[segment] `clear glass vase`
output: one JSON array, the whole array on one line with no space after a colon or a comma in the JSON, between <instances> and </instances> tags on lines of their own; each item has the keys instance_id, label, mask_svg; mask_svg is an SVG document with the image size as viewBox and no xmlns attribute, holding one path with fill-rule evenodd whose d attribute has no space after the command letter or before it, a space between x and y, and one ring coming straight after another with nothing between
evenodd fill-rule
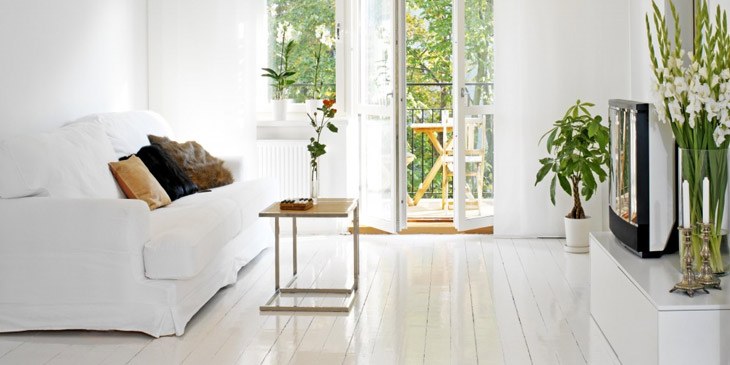
<instances>
[{"instance_id":1,"label":"clear glass vase","mask_svg":"<svg viewBox=\"0 0 730 365\"><path fill-rule=\"evenodd\" d=\"M312 200L314 205L317 205L320 192L320 188L319 169L318 159L310 161L310 197Z\"/></svg>"},{"instance_id":2,"label":"clear glass vase","mask_svg":"<svg viewBox=\"0 0 730 365\"><path fill-rule=\"evenodd\" d=\"M709 181L709 216L711 224L711 231L709 245L711 254L710 263L714 272L720 275L727 275L730 265L730 258L727 239L728 219L728 173L728 149L707 150L687 149L679 148L678 164L678 184L679 196L677 207L678 224L683 227L694 226L692 250L695 258L695 266L699 267L702 262L701 253L702 243L701 224L703 220L703 193L703 180L707 177ZM690 222L685 222L683 211L684 210L685 194L682 183L688 181ZM683 246L680 241L680 258L683 253Z\"/></svg>"}]
</instances>

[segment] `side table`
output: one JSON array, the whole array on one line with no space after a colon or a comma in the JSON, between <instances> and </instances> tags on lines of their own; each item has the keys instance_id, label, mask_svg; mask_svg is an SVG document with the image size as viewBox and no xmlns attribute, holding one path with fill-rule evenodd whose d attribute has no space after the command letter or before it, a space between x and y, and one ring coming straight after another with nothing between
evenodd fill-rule
<instances>
[{"instance_id":1,"label":"side table","mask_svg":"<svg viewBox=\"0 0 730 365\"><path fill-rule=\"evenodd\" d=\"M348 312L352 306L357 294L359 270L359 207L357 199L334 198L320 198L319 203L312 208L304 211L284 210L279 210L279 202L275 202L259 213L259 217L273 217L275 221L275 292L272 296L264 305L260 306L260 311L292 311L315 312ZM348 288L300 288L292 287L297 278L297 218L348 218L351 212L353 216L353 253L354 272L352 285ZM280 287L280 218L292 218L293 235L292 239L293 247L293 277L285 287ZM342 294L347 296L343 306L289 306L273 305L274 301L283 294Z\"/></svg>"}]
</instances>

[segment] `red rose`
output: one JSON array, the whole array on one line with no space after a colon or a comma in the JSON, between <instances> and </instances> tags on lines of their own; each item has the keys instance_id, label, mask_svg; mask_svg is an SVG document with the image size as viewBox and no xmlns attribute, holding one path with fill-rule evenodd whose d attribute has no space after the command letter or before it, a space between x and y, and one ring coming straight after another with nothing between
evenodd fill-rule
<instances>
[{"instance_id":1,"label":"red rose","mask_svg":"<svg viewBox=\"0 0 730 365\"><path fill-rule=\"evenodd\" d=\"M333 104L334 106L335 100L324 100L323 103L327 108L332 107Z\"/></svg>"}]
</instances>

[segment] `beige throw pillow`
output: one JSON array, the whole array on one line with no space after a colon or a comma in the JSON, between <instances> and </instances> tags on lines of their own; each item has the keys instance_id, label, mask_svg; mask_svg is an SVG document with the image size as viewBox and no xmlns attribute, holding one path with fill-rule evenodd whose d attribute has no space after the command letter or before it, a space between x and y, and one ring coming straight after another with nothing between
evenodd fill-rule
<instances>
[{"instance_id":1,"label":"beige throw pillow","mask_svg":"<svg viewBox=\"0 0 730 365\"><path fill-rule=\"evenodd\" d=\"M137 199L145 201L151 210L171 204L170 197L144 164L137 156L132 155L127 160L109 163L110 168L117 182L125 194L128 199Z\"/></svg>"}]
</instances>

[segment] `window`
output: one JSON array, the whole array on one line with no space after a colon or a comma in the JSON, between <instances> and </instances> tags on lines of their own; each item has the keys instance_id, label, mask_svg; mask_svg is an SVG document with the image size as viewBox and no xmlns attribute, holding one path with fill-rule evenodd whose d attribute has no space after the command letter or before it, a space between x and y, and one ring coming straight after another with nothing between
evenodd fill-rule
<instances>
[{"instance_id":1,"label":"window","mask_svg":"<svg viewBox=\"0 0 730 365\"><path fill-rule=\"evenodd\" d=\"M286 36L288 40L293 39L295 43L289 58L289 69L296 72L288 89L288 98L293 99L293 103L301 103L308 99L336 98L336 71L337 63L335 39L337 35L336 22L336 0L268 0L269 32L269 49L268 59L270 67L276 69L280 66L281 58L281 37ZM269 98L272 98L272 91L269 87ZM317 59L318 53L320 57L318 66ZM315 90L315 81L319 89Z\"/></svg>"}]
</instances>

